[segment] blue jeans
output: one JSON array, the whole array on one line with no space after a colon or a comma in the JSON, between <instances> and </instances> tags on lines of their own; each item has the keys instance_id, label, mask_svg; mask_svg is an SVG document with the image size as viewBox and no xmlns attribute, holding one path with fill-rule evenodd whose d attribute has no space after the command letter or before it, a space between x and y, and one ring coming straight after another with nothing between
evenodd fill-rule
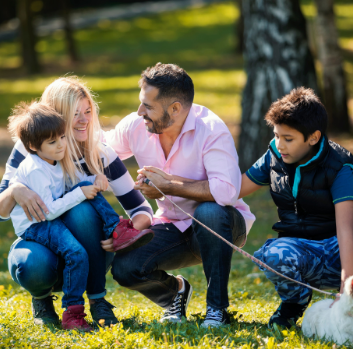
<instances>
[{"instance_id":1,"label":"blue jeans","mask_svg":"<svg viewBox=\"0 0 353 349\"><path fill-rule=\"evenodd\" d=\"M312 286L321 289L339 289L341 281L341 267L339 249L337 237L335 236L331 238L318 241L296 238L288 238L270 239L253 255L277 271L295 280L310 284ZM309 300L312 293L310 289L285 279L261 267L266 276L275 286L275 288L283 302L291 303L306 304Z\"/></svg>"},{"instance_id":2,"label":"blue jeans","mask_svg":"<svg viewBox=\"0 0 353 349\"><path fill-rule=\"evenodd\" d=\"M31 241L36 242L46 247L55 254L63 258L65 265L63 271L63 285L62 289L64 293L62 300L62 307L66 308L71 305L84 304L84 300L82 296L86 288L88 272L88 255L82 246L71 233L60 219L58 218L51 221L46 221L33 224L28 228L26 230L21 237L26 241Z\"/></svg>"},{"instance_id":3,"label":"blue jeans","mask_svg":"<svg viewBox=\"0 0 353 349\"><path fill-rule=\"evenodd\" d=\"M8 267L13 280L27 290L36 298L44 298L50 294L52 290L57 291L62 290L63 278L64 260L44 246L35 242L28 241L18 238L11 247L8 258ZM72 234L83 247L88 255L89 273L88 273L86 290L88 299L97 299L106 296L105 281L105 275L109 268L114 258L114 254L104 251L101 247L100 241L105 239L106 235L103 232L103 222L98 213L92 205L92 200L86 200L65 213L60 218Z\"/></svg>"},{"instance_id":4,"label":"blue jeans","mask_svg":"<svg viewBox=\"0 0 353 349\"><path fill-rule=\"evenodd\" d=\"M112 267L112 273L114 278L119 284L132 290L138 291L161 307L169 308L178 292L178 281L174 276L164 271L183 268L202 263L207 281L208 286L207 295L207 304L216 309L223 309L229 306L227 289L233 249L225 243L198 224L194 224L183 233L178 230L172 223L155 225L151 227L155 234L154 239L146 245L135 250L117 255L114 259ZM229 241L241 246L246 238L246 232L245 221L241 214L233 207L229 206L224 207L212 202L200 203L195 212L195 217Z\"/></svg>"},{"instance_id":5,"label":"blue jeans","mask_svg":"<svg viewBox=\"0 0 353 349\"><path fill-rule=\"evenodd\" d=\"M48 248L54 253L64 259L63 281L63 285L62 289L64 293L62 300L62 307L66 308L71 305L84 304L84 300L82 296L86 288L88 272L88 257L86 252L82 246L74 237L61 220L60 218L50 221L40 222L32 225L23 233L22 238L27 241L31 241L39 243ZM119 217L102 195L100 193L89 203L94 207L104 223L103 229L106 239L108 239L119 222ZM78 187L91 185L91 182L81 182L72 188L71 191Z\"/></svg>"}]
</instances>

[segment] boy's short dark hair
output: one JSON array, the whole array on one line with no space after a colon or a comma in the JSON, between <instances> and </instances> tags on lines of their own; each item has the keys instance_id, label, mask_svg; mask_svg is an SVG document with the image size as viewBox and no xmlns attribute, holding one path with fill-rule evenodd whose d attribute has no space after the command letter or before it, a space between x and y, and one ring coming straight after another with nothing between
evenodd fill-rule
<instances>
[{"instance_id":1,"label":"boy's short dark hair","mask_svg":"<svg viewBox=\"0 0 353 349\"><path fill-rule=\"evenodd\" d=\"M295 88L288 94L272 103L265 117L267 124L271 126L284 124L297 130L304 135L304 141L306 141L311 134L318 130L324 135L327 127L327 113L325 108L312 89L303 87Z\"/></svg>"},{"instance_id":2,"label":"boy's short dark hair","mask_svg":"<svg viewBox=\"0 0 353 349\"><path fill-rule=\"evenodd\" d=\"M45 140L54 138L63 135L65 132L65 121L62 116L53 108L46 104L42 103L34 102L30 104L22 102L13 109L12 114L9 118L9 123L8 128L13 137L21 139L22 142L28 152L35 155L37 153L29 148L41 149L42 144Z\"/></svg>"},{"instance_id":3,"label":"boy's short dark hair","mask_svg":"<svg viewBox=\"0 0 353 349\"><path fill-rule=\"evenodd\" d=\"M145 83L146 83L159 89L157 99L170 98L177 98L180 103L185 107L189 107L192 105L194 97L194 87L192 79L186 72L186 71L177 65L173 64L167 64L157 63L154 67L149 67L142 72L139 82L140 88Z\"/></svg>"}]
</instances>

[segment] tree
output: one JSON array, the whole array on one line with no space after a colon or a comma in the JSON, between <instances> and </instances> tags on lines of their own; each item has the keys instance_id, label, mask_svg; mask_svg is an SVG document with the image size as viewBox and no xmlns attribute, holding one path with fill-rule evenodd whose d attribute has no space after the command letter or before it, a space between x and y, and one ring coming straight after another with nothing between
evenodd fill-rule
<instances>
[{"instance_id":1,"label":"tree","mask_svg":"<svg viewBox=\"0 0 353 349\"><path fill-rule=\"evenodd\" d=\"M335 23L334 17L333 0L315 0L317 8L316 27L317 36L318 56L322 66L323 78L323 101L327 110L329 119L329 130L337 132L348 132L350 127L347 104L346 82L343 68L341 51L338 44L338 35Z\"/></svg>"},{"instance_id":2,"label":"tree","mask_svg":"<svg viewBox=\"0 0 353 349\"><path fill-rule=\"evenodd\" d=\"M62 16L63 16L64 24L64 28L66 41L67 49L71 62L75 63L79 61L79 59L73 35L73 32L70 20L70 9L69 0L61 0Z\"/></svg>"},{"instance_id":3,"label":"tree","mask_svg":"<svg viewBox=\"0 0 353 349\"><path fill-rule=\"evenodd\" d=\"M32 12L31 7L32 0L17 0L17 11L18 17L20 21L20 39L22 55L22 64L28 74L40 73L40 66L37 53L35 48L37 41L37 39L33 22L33 16Z\"/></svg>"},{"instance_id":4,"label":"tree","mask_svg":"<svg viewBox=\"0 0 353 349\"><path fill-rule=\"evenodd\" d=\"M266 151L269 140L273 137L272 130L264 123L264 117L271 103L289 92L294 88L300 86L312 87L317 93L316 77L313 59L308 44L305 19L300 8L299 0L248 0L243 2L244 30L245 54L246 63L247 81L243 94L242 103L242 114L241 131L238 148L241 170L245 171Z\"/></svg>"}]
</instances>

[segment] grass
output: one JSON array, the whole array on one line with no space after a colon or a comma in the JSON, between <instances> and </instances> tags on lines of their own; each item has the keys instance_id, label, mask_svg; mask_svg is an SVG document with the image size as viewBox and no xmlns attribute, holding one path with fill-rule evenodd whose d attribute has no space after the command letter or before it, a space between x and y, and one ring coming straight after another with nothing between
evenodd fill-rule
<instances>
[{"instance_id":1,"label":"grass","mask_svg":"<svg viewBox=\"0 0 353 349\"><path fill-rule=\"evenodd\" d=\"M17 102L39 97L45 87L57 76L70 72L83 76L89 85L96 92L101 103L101 122L105 125L114 125L119 118L135 110L139 104L137 82L142 69L159 61L177 63L189 71L194 81L196 89L196 102L208 106L229 123L239 123L241 92L246 80L242 57L235 52L234 24L240 13L231 1L225 3L124 21L103 21L93 28L76 31L75 35L83 62L78 66L71 66L65 55L63 33L59 31L47 37L41 38L37 48L45 69L42 74L30 78L23 76L19 69L18 45L14 42L0 43L0 126L5 126L11 107ZM232 315L232 324L221 329L203 330L199 326L205 314L206 283L201 265L171 272L175 274L181 273L191 281L195 291L189 307L187 322L175 325L163 325L158 323L162 310L136 292L129 291L117 285L109 274L107 280L108 300L116 306L114 311L120 321L117 326L84 335L75 331L63 331L58 328L42 328L33 326L31 312L31 297L25 290L13 282L7 270L7 253L15 236L10 221L0 224L0 348L202 348L335 348L334 344L304 338L300 330L294 328L289 331L269 330L266 326L269 318L280 302L274 289L254 264L236 252L233 256L229 285L230 311ZM266 239L275 235L270 226L277 220L276 211L268 192L264 189L246 199L257 218L244 249L251 254L260 247ZM352 115L353 77L353 5L348 1L335 1L340 40L344 53ZM302 7L308 20L312 25L316 10L310 1L303 1ZM107 198L118 213L122 212L114 197L107 193ZM60 297L55 303L56 309L61 316ZM130 173L135 177L137 168L129 167ZM314 294L314 301L322 299L318 294Z\"/></svg>"},{"instance_id":2,"label":"grass","mask_svg":"<svg viewBox=\"0 0 353 349\"><path fill-rule=\"evenodd\" d=\"M189 307L187 320L181 324L158 324L163 310L136 292L127 290L117 285L109 274L107 280L108 300L116 306L114 311L120 322L112 328L98 330L92 334L84 334L74 331L63 331L59 327L41 328L33 325L30 307L32 297L22 288L11 281L7 271L0 272L0 348L7 348L43 348L197 348L333 348L333 344L304 338L299 328L293 328L289 331L269 330L266 325L270 317L279 304L279 298L271 284L253 263L235 252L232 261L229 286L230 311L232 318L232 325L219 329L206 330L199 327L205 315L205 302L207 286L201 265L171 272L175 274L181 273L193 283L194 294ZM271 225L276 221L276 211L267 189L263 189L246 200L257 217L245 248L247 252L252 253L260 247L266 239L272 237ZM108 193L107 198L117 212L123 212L112 195ZM54 304L58 313L62 314L60 297ZM325 298L314 293L314 301ZM136 168L129 168L131 174L136 173ZM4 237L1 246L10 240ZM90 314L87 320L91 320Z\"/></svg>"}]
</instances>

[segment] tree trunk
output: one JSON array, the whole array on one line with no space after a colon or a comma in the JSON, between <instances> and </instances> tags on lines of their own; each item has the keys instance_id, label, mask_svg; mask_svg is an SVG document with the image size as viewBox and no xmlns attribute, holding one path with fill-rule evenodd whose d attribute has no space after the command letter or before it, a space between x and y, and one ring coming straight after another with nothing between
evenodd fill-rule
<instances>
[{"instance_id":1,"label":"tree trunk","mask_svg":"<svg viewBox=\"0 0 353 349\"><path fill-rule=\"evenodd\" d=\"M311 87L317 92L316 76L313 59L308 45L305 19L300 9L299 0L248 0L243 2L245 52L247 80L242 99L242 114L241 131L238 148L241 170L246 171L266 150L269 142L273 135L272 130L265 124L264 117L272 102L290 92L293 88L301 86Z\"/></svg>"},{"instance_id":2,"label":"tree trunk","mask_svg":"<svg viewBox=\"0 0 353 349\"><path fill-rule=\"evenodd\" d=\"M73 32L70 20L70 9L69 0L61 0L62 8L62 13L64 21L64 28L66 41L67 49L70 59L72 63L75 63L79 61L79 57L76 49L76 45L73 36Z\"/></svg>"},{"instance_id":3,"label":"tree trunk","mask_svg":"<svg viewBox=\"0 0 353 349\"><path fill-rule=\"evenodd\" d=\"M33 22L33 17L31 9L31 0L17 0L17 11L18 17L20 21L20 39L22 55L22 64L28 74L32 74L39 73L41 69L39 63L38 56L35 48L37 41L35 30Z\"/></svg>"},{"instance_id":4,"label":"tree trunk","mask_svg":"<svg viewBox=\"0 0 353 349\"><path fill-rule=\"evenodd\" d=\"M323 77L323 101L329 116L328 130L336 132L345 132L349 131L350 127L347 104L346 82L343 67L343 62L340 49L338 43L338 35L334 19L333 0L315 0L317 11L316 23L317 33L318 57L322 65Z\"/></svg>"}]
</instances>

